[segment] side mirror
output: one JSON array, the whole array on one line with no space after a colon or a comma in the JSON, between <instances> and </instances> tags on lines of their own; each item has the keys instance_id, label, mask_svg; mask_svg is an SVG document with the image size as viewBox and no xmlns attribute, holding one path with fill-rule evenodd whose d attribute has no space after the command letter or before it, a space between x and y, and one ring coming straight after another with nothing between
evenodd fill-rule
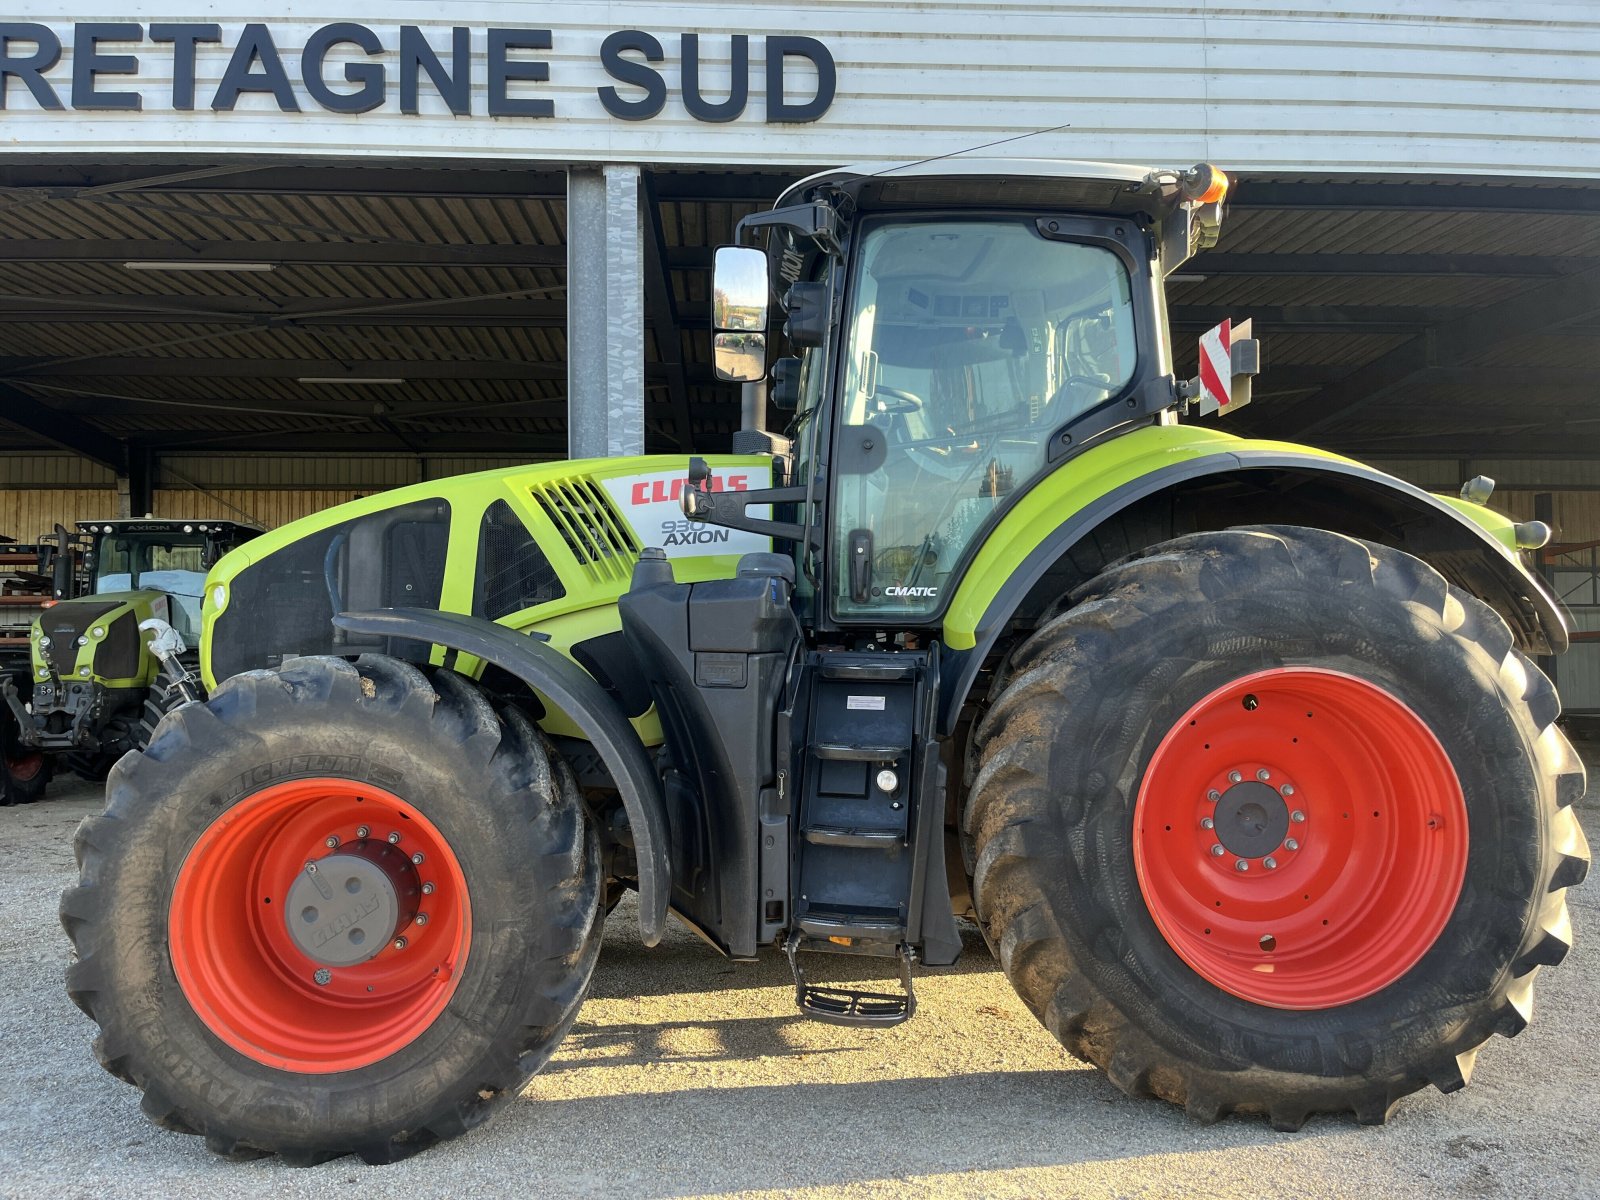
<instances>
[{"instance_id":1,"label":"side mirror","mask_svg":"<svg viewBox=\"0 0 1600 1200\"><path fill-rule=\"evenodd\" d=\"M755 247L723 246L716 250L714 264L712 325L717 373L721 379L752 382L765 374L765 335L768 319L769 286L766 254Z\"/></svg>"},{"instance_id":2,"label":"side mirror","mask_svg":"<svg viewBox=\"0 0 1600 1200\"><path fill-rule=\"evenodd\" d=\"M751 382L762 379L766 372L765 333L746 333L714 332L713 337L714 363L718 378L726 381Z\"/></svg>"}]
</instances>

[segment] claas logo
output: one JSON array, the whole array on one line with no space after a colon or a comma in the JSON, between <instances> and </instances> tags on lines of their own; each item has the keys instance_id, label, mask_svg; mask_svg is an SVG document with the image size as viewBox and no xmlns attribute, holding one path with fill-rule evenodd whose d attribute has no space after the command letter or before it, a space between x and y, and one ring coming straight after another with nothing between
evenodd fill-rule
<instances>
[{"instance_id":1,"label":"claas logo","mask_svg":"<svg viewBox=\"0 0 1600 1200\"><path fill-rule=\"evenodd\" d=\"M633 505L643 505L653 503L673 502L678 501L687 482L684 478L677 478L669 481L660 479L635 483L631 489L630 500ZM743 474L724 476L713 474L709 480L709 489L713 492L749 490L748 475Z\"/></svg>"}]
</instances>

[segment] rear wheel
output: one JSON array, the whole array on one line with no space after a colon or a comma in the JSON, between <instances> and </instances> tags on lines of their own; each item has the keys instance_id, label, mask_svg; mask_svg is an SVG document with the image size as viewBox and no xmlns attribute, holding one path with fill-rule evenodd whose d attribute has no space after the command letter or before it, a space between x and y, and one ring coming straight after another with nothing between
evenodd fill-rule
<instances>
[{"instance_id":1,"label":"rear wheel","mask_svg":"<svg viewBox=\"0 0 1600 1200\"><path fill-rule=\"evenodd\" d=\"M223 683L208 702L185 707L164 721L145 753L127 755L111 772L108 809L78 831L81 883L62 897L62 918L79 954L68 974L69 993L102 1026L95 1053L108 1070L145 1090L144 1111L166 1127L204 1134L212 1149L230 1154L273 1152L302 1164L353 1152L372 1162L390 1162L478 1123L546 1061L578 1012L599 949L599 853L572 774L520 712L495 710L476 686L449 672L430 680L408 664L370 655L353 665L337 659L299 659L277 672L252 672Z\"/></svg>"},{"instance_id":2,"label":"rear wheel","mask_svg":"<svg viewBox=\"0 0 1600 1200\"><path fill-rule=\"evenodd\" d=\"M4 779L0 781L0 806L35 802L42 797L51 775L49 759L36 749L22 745L16 719L8 710L0 708L0 758L3 758Z\"/></svg>"},{"instance_id":3,"label":"rear wheel","mask_svg":"<svg viewBox=\"0 0 1600 1200\"><path fill-rule=\"evenodd\" d=\"M1413 557L1320 530L1276 528L1194 535L1160 545L1088 583L1071 608L1027 642L978 733L982 757L965 823L974 845L976 909L1021 997L1070 1051L1102 1067L1125 1092L1157 1094L1208 1120L1234 1110L1266 1112L1277 1127L1297 1128L1311 1112L1353 1110L1361 1121L1382 1122L1399 1098L1430 1082L1447 1092L1465 1084L1481 1043L1526 1026L1536 968L1561 961L1570 940L1564 890L1584 877L1589 852L1569 805L1584 791L1583 767L1554 723L1559 707L1550 683L1514 648L1503 621Z\"/></svg>"}]
</instances>

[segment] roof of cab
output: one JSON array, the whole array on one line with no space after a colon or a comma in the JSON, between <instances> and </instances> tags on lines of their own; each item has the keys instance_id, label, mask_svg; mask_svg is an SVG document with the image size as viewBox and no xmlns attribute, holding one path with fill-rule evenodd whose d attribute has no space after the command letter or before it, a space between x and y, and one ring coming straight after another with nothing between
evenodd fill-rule
<instances>
[{"instance_id":1,"label":"roof of cab","mask_svg":"<svg viewBox=\"0 0 1600 1200\"><path fill-rule=\"evenodd\" d=\"M777 201L776 207L805 203L805 197L820 186L842 189L870 208L923 202L946 203L965 206L993 202L1004 205L1054 203L1101 212L1145 212L1157 217L1175 206L1180 196L1172 172L1156 180L1151 167L1062 159L954 156L915 162L882 162L855 164L819 172L789 187Z\"/></svg>"},{"instance_id":2,"label":"roof of cab","mask_svg":"<svg viewBox=\"0 0 1600 1200\"><path fill-rule=\"evenodd\" d=\"M793 202L808 189L824 183L846 184L851 181L893 176L907 178L998 176L1133 183L1144 182L1153 171L1150 167L1082 160L953 156L912 162L885 161L853 164L818 172L792 185L778 200L778 206Z\"/></svg>"}]
</instances>

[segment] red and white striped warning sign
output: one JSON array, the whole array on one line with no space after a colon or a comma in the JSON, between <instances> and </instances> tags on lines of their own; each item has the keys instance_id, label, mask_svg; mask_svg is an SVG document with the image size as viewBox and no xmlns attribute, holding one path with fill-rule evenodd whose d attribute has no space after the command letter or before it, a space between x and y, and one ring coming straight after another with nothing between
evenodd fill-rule
<instances>
[{"instance_id":1,"label":"red and white striped warning sign","mask_svg":"<svg viewBox=\"0 0 1600 1200\"><path fill-rule=\"evenodd\" d=\"M1201 386L1200 411L1204 413L1227 408L1231 402L1232 376L1232 336L1231 321L1226 319L1222 323L1202 335L1199 341L1199 381Z\"/></svg>"}]
</instances>

